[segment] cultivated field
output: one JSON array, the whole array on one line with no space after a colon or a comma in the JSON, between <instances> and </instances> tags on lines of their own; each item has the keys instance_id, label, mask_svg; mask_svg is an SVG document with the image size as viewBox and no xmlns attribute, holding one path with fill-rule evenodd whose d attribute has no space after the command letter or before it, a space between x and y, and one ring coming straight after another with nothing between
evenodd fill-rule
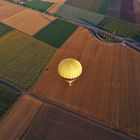
<instances>
[{"instance_id":1,"label":"cultivated field","mask_svg":"<svg viewBox=\"0 0 140 140\"><path fill-rule=\"evenodd\" d=\"M3 83L0 79L0 118L4 115L15 102L19 96L20 95L17 90L14 89L6 85L5 87L4 81Z\"/></svg>"},{"instance_id":2,"label":"cultivated field","mask_svg":"<svg viewBox=\"0 0 140 140\"><path fill-rule=\"evenodd\" d=\"M0 37L13 30L12 28L2 23L0 23Z\"/></svg>"},{"instance_id":3,"label":"cultivated field","mask_svg":"<svg viewBox=\"0 0 140 140\"><path fill-rule=\"evenodd\" d=\"M14 4L8 3L7 4L0 6L0 21L3 19L7 18L25 9L25 8L22 7ZM0 1L0 4L4 2L2 1Z\"/></svg>"},{"instance_id":4,"label":"cultivated field","mask_svg":"<svg viewBox=\"0 0 140 140\"><path fill-rule=\"evenodd\" d=\"M121 19L133 22L135 22L135 18L134 7L133 0L122 0L121 3L120 16Z\"/></svg>"},{"instance_id":5,"label":"cultivated field","mask_svg":"<svg viewBox=\"0 0 140 140\"><path fill-rule=\"evenodd\" d=\"M98 27L113 33L123 37L133 39L137 41L140 41L140 26L138 25L136 25L132 23L123 21L116 18L113 18L109 17L111 18L107 18L98 25Z\"/></svg>"},{"instance_id":6,"label":"cultivated field","mask_svg":"<svg viewBox=\"0 0 140 140\"><path fill-rule=\"evenodd\" d=\"M68 22L57 19L55 20L50 24L46 27L44 28L36 34L35 33L34 37L42 41L47 43L56 48L59 48L69 37L69 35L70 37L72 33L76 30L77 26L73 24L69 23Z\"/></svg>"},{"instance_id":7,"label":"cultivated field","mask_svg":"<svg viewBox=\"0 0 140 140\"><path fill-rule=\"evenodd\" d=\"M107 11L107 15L111 16L120 17L120 12L121 4L121 0L116 0L118 1L114 0L111 0Z\"/></svg>"},{"instance_id":8,"label":"cultivated field","mask_svg":"<svg viewBox=\"0 0 140 140\"><path fill-rule=\"evenodd\" d=\"M13 31L1 37L0 40L0 76L1 78L11 82L22 87L23 88L27 88L31 87L34 84L38 77L49 62L52 56L55 52L55 49L33 38L18 31Z\"/></svg>"},{"instance_id":9,"label":"cultivated field","mask_svg":"<svg viewBox=\"0 0 140 140\"><path fill-rule=\"evenodd\" d=\"M106 14L108 9L109 3L110 5L111 0L102 0L100 4L96 10L96 12L98 12L102 14Z\"/></svg>"},{"instance_id":10,"label":"cultivated field","mask_svg":"<svg viewBox=\"0 0 140 140\"><path fill-rule=\"evenodd\" d=\"M3 20L2 21L2 22L11 26L27 34L31 35L31 36L35 34L39 31L44 27L51 23L51 22L56 18L48 15L42 14L38 12L28 9L27 9L23 11L10 17Z\"/></svg>"},{"instance_id":11,"label":"cultivated field","mask_svg":"<svg viewBox=\"0 0 140 140\"><path fill-rule=\"evenodd\" d=\"M84 9L90 11L95 11L99 5L101 1L102 0L83 0L85 1L81 0L67 0L66 3L66 4L79 8Z\"/></svg>"},{"instance_id":12,"label":"cultivated field","mask_svg":"<svg viewBox=\"0 0 140 140\"><path fill-rule=\"evenodd\" d=\"M29 96L24 96L19 99L15 106L7 116L5 119L0 122L0 139L3 140L13 140L20 139L25 132L29 125L30 125L36 114L42 106L42 103L34 99Z\"/></svg>"},{"instance_id":13,"label":"cultivated field","mask_svg":"<svg viewBox=\"0 0 140 140\"><path fill-rule=\"evenodd\" d=\"M55 3L49 2L48 2L37 0L33 0L35 1L26 1L28 2L24 3L24 6L31 8L35 10L38 10L42 12L46 11L49 7L50 7Z\"/></svg>"},{"instance_id":14,"label":"cultivated field","mask_svg":"<svg viewBox=\"0 0 140 140\"><path fill-rule=\"evenodd\" d=\"M61 16L62 17L67 18L74 21L80 21L78 22L86 21L90 22L95 25L98 25L106 16L99 14L91 12L77 8L67 5L63 5L65 6L61 6L59 10L57 11L57 15Z\"/></svg>"},{"instance_id":15,"label":"cultivated field","mask_svg":"<svg viewBox=\"0 0 140 140\"><path fill-rule=\"evenodd\" d=\"M140 54L124 46L120 46L110 45L97 40L96 38L92 38L92 35L87 30L80 27L63 45L56 54L51 61L46 72L42 75L40 79L33 89L34 94L42 97L49 101L83 115L91 119L95 120L126 133L132 134L140 136L140 132L138 126L140 115L139 111L140 101L139 103L140 97L139 95L140 91L140 85L139 87L140 79L139 73L140 65ZM83 67L83 72L82 76L73 83L72 87L69 87L65 80L61 78L58 74L57 69L59 62L63 59L68 57L72 57L78 59L81 63ZM134 104L129 104L133 102Z\"/></svg>"},{"instance_id":16,"label":"cultivated field","mask_svg":"<svg viewBox=\"0 0 140 140\"><path fill-rule=\"evenodd\" d=\"M64 3L55 3L47 10L51 13L56 13L58 10L63 4Z\"/></svg>"},{"instance_id":17,"label":"cultivated field","mask_svg":"<svg viewBox=\"0 0 140 140\"><path fill-rule=\"evenodd\" d=\"M133 0L134 6L135 15L136 23L140 24L140 1L138 0Z\"/></svg>"},{"instance_id":18,"label":"cultivated field","mask_svg":"<svg viewBox=\"0 0 140 140\"><path fill-rule=\"evenodd\" d=\"M118 140L131 140L131 138L126 137L122 135L120 135L116 133L110 129L107 129L102 126L96 124L88 120L81 118L80 117L61 109L57 108L55 107L57 106L50 106L47 104L48 105L44 105L41 112L38 115L35 120L33 120L32 124L26 133L23 137L24 140L69 140L96 140L94 139L101 140L113 140L111 139Z\"/></svg>"}]
</instances>

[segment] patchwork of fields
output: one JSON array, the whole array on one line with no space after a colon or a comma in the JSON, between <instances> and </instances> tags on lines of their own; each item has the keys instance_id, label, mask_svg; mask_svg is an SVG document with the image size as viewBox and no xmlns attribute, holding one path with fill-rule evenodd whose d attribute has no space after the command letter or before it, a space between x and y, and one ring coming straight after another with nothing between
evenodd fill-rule
<instances>
[{"instance_id":1,"label":"patchwork of fields","mask_svg":"<svg viewBox=\"0 0 140 140\"><path fill-rule=\"evenodd\" d=\"M66 4L79 8L90 11L95 12L106 15L118 17L121 19L129 21L140 24L139 19L140 15L140 2L137 0L83 0L67 0ZM138 6L139 8L137 8Z\"/></svg>"},{"instance_id":2,"label":"patchwork of fields","mask_svg":"<svg viewBox=\"0 0 140 140\"><path fill-rule=\"evenodd\" d=\"M42 138L46 138L42 129L43 123L47 122L44 126L52 132L52 128L49 124L46 120L51 118L57 113L51 112L49 117L46 115L49 111L45 105L44 99L52 103L95 121L99 122L121 132L129 135L140 136L139 125L139 119L140 115L139 110L139 95L140 89L139 84L140 78L139 74L140 66L140 54L129 48L119 44L110 44L97 39L89 30L79 26L70 21L87 23L105 31L114 34L140 42L140 26L134 23L140 24L139 15L140 2L137 0L128 0L126 5L126 0L67 0L66 2L63 0L30 0L26 1L21 6L0 0L0 119L13 105L13 108L0 124L0 138L8 140L10 135L14 140L21 138L30 139L31 135L37 138L36 131L41 134ZM83 73L71 88L63 79L58 76L57 69L59 63L63 58L72 57L77 59L82 63L83 69ZM27 128L31 128L31 122L34 122L35 127L26 132ZM37 122L34 117L39 114L40 119ZM56 126L55 119L51 125ZM20 94L27 94L22 96L18 101ZM63 118L57 117L58 122ZM61 136L65 137L64 130ZM50 135L49 130L45 134ZM47 14L42 12L52 12ZM58 136L60 131L58 127ZM85 131L85 140L87 135ZM62 127L60 123L58 126ZM78 132L74 134L80 134ZM41 112L43 110L46 112Z\"/></svg>"},{"instance_id":3,"label":"patchwork of fields","mask_svg":"<svg viewBox=\"0 0 140 140\"><path fill-rule=\"evenodd\" d=\"M35 11L28 9L25 10L13 16L10 16L10 17L3 20L2 21L2 22L19 30L23 32L32 36L42 29L42 28L46 26L50 23L55 19L55 17L39 13Z\"/></svg>"},{"instance_id":4,"label":"patchwork of fields","mask_svg":"<svg viewBox=\"0 0 140 140\"><path fill-rule=\"evenodd\" d=\"M30 88L35 82L43 70L47 65L52 56L55 52L55 49L25 34L18 31L14 30L4 36L3 35L0 39L0 68L1 66L0 72L0 76L1 78L11 82L24 88Z\"/></svg>"}]
</instances>

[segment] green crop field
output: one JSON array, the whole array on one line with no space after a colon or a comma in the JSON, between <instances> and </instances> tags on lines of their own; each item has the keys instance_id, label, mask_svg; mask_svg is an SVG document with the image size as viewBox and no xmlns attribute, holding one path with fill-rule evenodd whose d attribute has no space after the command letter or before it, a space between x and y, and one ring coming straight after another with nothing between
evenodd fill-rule
<instances>
[{"instance_id":1,"label":"green crop field","mask_svg":"<svg viewBox=\"0 0 140 140\"><path fill-rule=\"evenodd\" d=\"M108 9L109 4L111 0L102 0L99 6L96 11L97 12L102 14L106 14Z\"/></svg>"},{"instance_id":2,"label":"green crop field","mask_svg":"<svg viewBox=\"0 0 140 140\"><path fill-rule=\"evenodd\" d=\"M90 11L95 11L96 9L99 5L101 1L102 0L67 0L66 3L67 4L78 8L83 9Z\"/></svg>"},{"instance_id":3,"label":"green crop field","mask_svg":"<svg viewBox=\"0 0 140 140\"><path fill-rule=\"evenodd\" d=\"M55 53L56 49L52 47L50 47L46 44L35 39L23 33L14 30L14 31L11 32L5 35L0 38L0 78L13 83L22 87L23 88L30 88L35 82L49 62L54 53Z\"/></svg>"},{"instance_id":4,"label":"green crop field","mask_svg":"<svg viewBox=\"0 0 140 140\"><path fill-rule=\"evenodd\" d=\"M140 41L140 26L139 26L135 24L123 21L116 18L108 17L110 18L107 18L98 25L101 28L113 33L123 37L133 39L139 41Z\"/></svg>"},{"instance_id":5,"label":"green crop field","mask_svg":"<svg viewBox=\"0 0 140 140\"><path fill-rule=\"evenodd\" d=\"M9 109L16 101L20 95L18 92L18 95L16 90L14 91L13 89L3 86L4 85L0 83L0 119Z\"/></svg>"},{"instance_id":6,"label":"green crop field","mask_svg":"<svg viewBox=\"0 0 140 140\"><path fill-rule=\"evenodd\" d=\"M66 41L77 28L77 26L73 24L69 23L68 22L57 19L55 20L50 24L44 28L36 34L35 35L34 37L53 46L53 47L58 48Z\"/></svg>"},{"instance_id":7,"label":"green crop field","mask_svg":"<svg viewBox=\"0 0 140 140\"><path fill-rule=\"evenodd\" d=\"M59 16L63 17L64 18L68 18L74 21L78 22L82 22L82 20L87 21L95 25L98 25L106 16L100 14L94 13L96 12L91 12L77 8L67 5L63 5L65 6L61 6L59 10L58 10L56 14Z\"/></svg>"},{"instance_id":8,"label":"green crop field","mask_svg":"<svg viewBox=\"0 0 140 140\"><path fill-rule=\"evenodd\" d=\"M49 7L53 5L53 3L52 2L48 2L40 1L34 0L36 1L29 1L24 4L24 6L29 7L35 10L38 10L42 12L46 11Z\"/></svg>"},{"instance_id":9,"label":"green crop field","mask_svg":"<svg viewBox=\"0 0 140 140\"><path fill-rule=\"evenodd\" d=\"M0 23L0 37L9 32L13 30L12 28L2 23Z\"/></svg>"}]
</instances>

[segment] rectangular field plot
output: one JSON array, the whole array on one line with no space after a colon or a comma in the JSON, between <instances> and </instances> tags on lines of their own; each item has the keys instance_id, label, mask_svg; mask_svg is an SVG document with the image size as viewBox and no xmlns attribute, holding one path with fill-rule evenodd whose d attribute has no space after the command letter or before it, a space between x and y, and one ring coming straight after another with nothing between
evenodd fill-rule
<instances>
[{"instance_id":1,"label":"rectangular field plot","mask_svg":"<svg viewBox=\"0 0 140 140\"><path fill-rule=\"evenodd\" d=\"M33 35L36 33L51 22L55 19L55 17L43 14L40 13L29 9L27 9L23 11L18 14L15 15L5 19L6 20L2 20L2 22L11 26L19 30L32 36Z\"/></svg>"},{"instance_id":2,"label":"rectangular field plot","mask_svg":"<svg viewBox=\"0 0 140 140\"><path fill-rule=\"evenodd\" d=\"M25 9L24 7L9 3L7 4L6 4L2 6L0 6L0 20L7 18Z\"/></svg>"},{"instance_id":3,"label":"rectangular field plot","mask_svg":"<svg viewBox=\"0 0 140 140\"><path fill-rule=\"evenodd\" d=\"M57 11L57 15L58 15L62 17L70 19L76 21L80 22L84 21L85 23L85 21L90 22L95 25L98 25L106 16L92 12L87 11L85 10L81 10L83 9L73 7L68 5L63 5L65 6L61 6L59 10Z\"/></svg>"},{"instance_id":4,"label":"rectangular field plot","mask_svg":"<svg viewBox=\"0 0 140 140\"><path fill-rule=\"evenodd\" d=\"M131 22L135 22L134 6L133 0L122 0L121 2L120 17L122 20L131 21Z\"/></svg>"},{"instance_id":5,"label":"rectangular field plot","mask_svg":"<svg viewBox=\"0 0 140 140\"><path fill-rule=\"evenodd\" d=\"M105 19L102 23L101 21L101 24L98 26L108 31L121 36L132 39L139 41L140 41L140 26L136 25L135 24L123 21L116 18L109 18Z\"/></svg>"},{"instance_id":6,"label":"rectangular field plot","mask_svg":"<svg viewBox=\"0 0 140 140\"><path fill-rule=\"evenodd\" d=\"M10 87L6 85L5 87L4 83L0 80L0 118L4 115L15 102L20 95L21 94L16 93L19 91L12 89L14 88L10 88Z\"/></svg>"},{"instance_id":7,"label":"rectangular field plot","mask_svg":"<svg viewBox=\"0 0 140 140\"><path fill-rule=\"evenodd\" d=\"M120 17L120 10L121 4L121 0L116 0L118 1L114 0L111 0L107 11L107 15L111 16Z\"/></svg>"},{"instance_id":8,"label":"rectangular field plot","mask_svg":"<svg viewBox=\"0 0 140 140\"><path fill-rule=\"evenodd\" d=\"M42 103L35 99L29 96L25 95L26 96L23 96L17 101L15 106L13 108L3 120L0 124L0 136L1 140L17 140L21 139L21 138L26 131L29 126L36 115L42 106Z\"/></svg>"},{"instance_id":9,"label":"rectangular field plot","mask_svg":"<svg viewBox=\"0 0 140 140\"><path fill-rule=\"evenodd\" d=\"M111 0L102 0L97 10L95 11L102 14L106 14L109 4Z\"/></svg>"},{"instance_id":10,"label":"rectangular field plot","mask_svg":"<svg viewBox=\"0 0 140 140\"><path fill-rule=\"evenodd\" d=\"M54 47L49 47L48 45L37 40L33 38L18 31L13 31L0 38L0 77L4 79L22 87L23 88L28 88L32 86L34 84L38 77L47 65L50 60L56 49L52 48Z\"/></svg>"},{"instance_id":11,"label":"rectangular field plot","mask_svg":"<svg viewBox=\"0 0 140 140\"><path fill-rule=\"evenodd\" d=\"M0 37L9 32L13 30L12 28L2 23L0 23Z\"/></svg>"},{"instance_id":12,"label":"rectangular field plot","mask_svg":"<svg viewBox=\"0 0 140 140\"><path fill-rule=\"evenodd\" d=\"M36 1L29 1L24 4L26 7L29 7L35 10L38 10L42 12L46 11L47 9L53 5L53 3L51 2L40 1L34 0Z\"/></svg>"},{"instance_id":13,"label":"rectangular field plot","mask_svg":"<svg viewBox=\"0 0 140 140\"><path fill-rule=\"evenodd\" d=\"M36 33L34 37L42 41L47 43L56 48L59 48L69 37L69 35L70 37L72 33L76 30L77 26L73 24L69 23L68 22L57 19L55 20L50 24L44 28L39 32L37 34Z\"/></svg>"},{"instance_id":14,"label":"rectangular field plot","mask_svg":"<svg viewBox=\"0 0 140 140\"><path fill-rule=\"evenodd\" d=\"M67 0L66 3L67 4L78 8L83 9L90 11L95 11L96 9L99 5L101 1L102 0Z\"/></svg>"}]
</instances>

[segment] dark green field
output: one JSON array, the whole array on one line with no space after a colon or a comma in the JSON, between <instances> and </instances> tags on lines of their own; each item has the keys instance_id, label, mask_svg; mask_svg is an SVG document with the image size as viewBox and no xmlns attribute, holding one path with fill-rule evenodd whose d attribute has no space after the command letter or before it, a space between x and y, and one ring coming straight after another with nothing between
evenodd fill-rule
<instances>
[{"instance_id":1,"label":"dark green field","mask_svg":"<svg viewBox=\"0 0 140 140\"><path fill-rule=\"evenodd\" d=\"M46 11L49 7L53 5L53 3L49 2L39 1L35 0L37 1L29 1L24 4L24 6L29 7L35 10L38 10L42 12Z\"/></svg>"},{"instance_id":2,"label":"dark green field","mask_svg":"<svg viewBox=\"0 0 140 140\"><path fill-rule=\"evenodd\" d=\"M69 23L68 22L57 19L55 20L50 24L37 33L34 37L53 46L53 47L58 48L66 41L77 28L77 26L73 24Z\"/></svg>"},{"instance_id":3,"label":"dark green field","mask_svg":"<svg viewBox=\"0 0 140 140\"><path fill-rule=\"evenodd\" d=\"M0 83L0 119L9 109L16 101L20 95L16 90L14 91L13 89L3 86L4 85Z\"/></svg>"},{"instance_id":4,"label":"dark green field","mask_svg":"<svg viewBox=\"0 0 140 140\"><path fill-rule=\"evenodd\" d=\"M80 22L81 24L82 20L83 20L87 21L95 25L98 25L106 16L93 12L91 12L78 8L73 7L65 4L66 5L61 6L59 10L57 11L57 15L62 17L67 18L71 20Z\"/></svg>"},{"instance_id":5,"label":"dark green field","mask_svg":"<svg viewBox=\"0 0 140 140\"><path fill-rule=\"evenodd\" d=\"M55 48L51 47L46 44L35 39L25 34L18 31L13 31L5 35L0 38L0 78L20 86L23 88L30 88L36 81L42 72L49 62L56 50Z\"/></svg>"},{"instance_id":6,"label":"dark green field","mask_svg":"<svg viewBox=\"0 0 140 140\"><path fill-rule=\"evenodd\" d=\"M78 8L83 9L90 11L95 11L96 9L99 5L101 1L102 0L67 0L66 3L67 4Z\"/></svg>"},{"instance_id":7,"label":"dark green field","mask_svg":"<svg viewBox=\"0 0 140 140\"><path fill-rule=\"evenodd\" d=\"M123 21L116 18L108 17L110 18L107 18L101 22L98 26L101 28L106 30L114 34L125 37L126 38L135 39L133 40L140 41L140 26L136 25L132 23Z\"/></svg>"},{"instance_id":8,"label":"dark green field","mask_svg":"<svg viewBox=\"0 0 140 140\"><path fill-rule=\"evenodd\" d=\"M9 32L13 30L12 28L2 23L0 23L0 37Z\"/></svg>"}]
</instances>

